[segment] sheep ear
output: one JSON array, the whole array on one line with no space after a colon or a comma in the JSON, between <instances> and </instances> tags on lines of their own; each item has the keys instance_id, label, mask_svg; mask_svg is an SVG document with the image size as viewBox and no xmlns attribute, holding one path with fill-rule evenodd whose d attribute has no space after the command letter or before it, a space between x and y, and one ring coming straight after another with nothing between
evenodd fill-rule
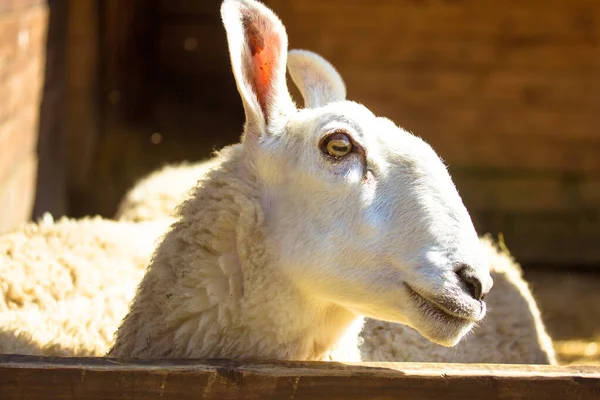
<instances>
[{"instance_id":1,"label":"sheep ear","mask_svg":"<svg viewBox=\"0 0 600 400\"><path fill-rule=\"evenodd\" d=\"M226 32L232 69L236 82L237 87L242 99L246 116L246 134L251 133L259 135L267 133L267 126L280 116L289 114L295 107L287 88L285 77L287 54L287 36L284 26L276 15L264 5L256 1L250 0L225 0L221 6L221 15Z\"/></svg>"},{"instance_id":2,"label":"sheep ear","mask_svg":"<svg viewBox=\"0 0 600 400\"><path fill-rule=\"evenodd\" d=\"M346 96L346 88L343 79L331 63L316 53L304 50L290 50L288 54L288 70L293 81L297 85L304 99L306 108L314 108L322 106L335 101L345 100Z\"/></svg>"}]
</instances>

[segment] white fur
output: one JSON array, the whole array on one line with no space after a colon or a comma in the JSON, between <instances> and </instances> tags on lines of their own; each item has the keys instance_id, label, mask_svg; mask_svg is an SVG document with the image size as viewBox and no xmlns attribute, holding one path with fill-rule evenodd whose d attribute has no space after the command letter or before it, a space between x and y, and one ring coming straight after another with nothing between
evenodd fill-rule
<instances>
[{"instance_id":1,"label":"white fur","mask_svg":"<svg viewBox=\"0 0 600 400\"><path fill-rule=\"evenodd\" d=\"M3 278L0 288L3 300L0 304L0 353L71 356L102 356L113 345L112 335L125 315L130 301L149 261L156 242L172 222L166 214L160 215L163 203L152 200L153 196L162 200L172 194L165 191L174 185L165 185L158 172L139 182L149 197L145 207L136 201L129 210L141 207L146 211L159 204L152 220L135 223L124 220L119 222L97 218L76 220L62 219L55 222L48 218L36 224L32 223L0 236L0 274ZM481 241L489 255L495 286L486 299L491 308L484 322L454 348L447 348L431 343L412 329L403 325L368 319L361 333L362 321L358 320L346 332L327 357L332 360L361 359L365 361L416 361L482 363L541 364L555 363L553 348L540 317L536 303L518 268L509 255L496 250L487 238ZM187 188L179 192L183 195L201 176L189 177L193 165L177 165L183 173L178 179L175 168L162 169L168 176L179 181L189 180Z\"/></svg>"},{"instance_id":2,"label":"white fur","mask_svg":"<svg viewBox=\"0 0 600 400\"><path fill-rule=\"evenodd\" d=\"M305 108L317 108L336 101L342 101L346 99L346 87L341 77L335 68L327 61L317 54L309 51L301 50L290 50L288 53L288 71L293 81L298 87L304 100L304 104Z\"/></svg>"},{"instance_id":3,"label":"white fur","mask_svg":"<svg viewBox=\"0 0 600 400\"><path fill-rule=\"evenodd\" d=\"M106 220L98 217L77 220L62 218L56 222L48 214L38 223L29 223L0 236L0 353L72 356L101 356L108 350L119 322L126 313L136 287L143 275L153 249L161 235L165 233L172 220L168 218L156 218L151 221L138 222Z\"/></svg>"},{"instance_id":4,"label":"white fur","mask_svg":"<svg viewBox=\"0 0 600 400\"><path fill-rule=\"evenodd\" d=\"M174 216L175 208L189 195L199 179L215 165L216 160L207 160L203 162L191 164L186 162L165 166L147 176L126 193L119 205L115 218L126 221L142 221Z\"/></svg>"},{"instance_id":5,"label":"white fur","mask_svg":"<svg viewBox=\"0 0 600 400\"><path fill-rule=\"evenodd\" d=\"M455 347L447 348L430 342L412 328L403 325L371 319L367 319L357 342L361 324L354 329L350 329L330 355L333 360L348 359L359 343L362 361L394 361L529 364L557 364L552 342L546 331L537 303L522 275L520 268L509 254L498 250L489 237L481 238L481 243L488 256L495 287L485 299L490 308L485 319ZM142 179L138 185L143 186L147 205L136 202L128 204L129 193L121 205L134 215L142 215L135 209L140 206L148 220L161 219L185 199L189 191L202 177L200 172L204 163L164 167ZM169 185L163 185L162 173L169 177ZM137 184L129 192L138 192ZM160 207L153 208L159 202L153 199L160 199Z\"/></svg>"},{"instance_id":6,"label":"white fur","mask_svg":"<svg viewBox=\"0 0 600 400\"><path fill-rule=\"evenodd\" d=\"M433 341L448 346L456 344L485 314L485 303L471 297L455 271L461 265L470 265L487 293L491 285L488 264L468 214L443 163L429 145L386 119L373 115L365 106L349 101L338 101L313 108L295 109L285 83L287 40L284 27L275 15L263 5L251 0L224 0L221 10L229 44L232 68L247 116L242 142L221 152L217 163L180 210L180 217L158 248L124 322L119 329L110 355L132 357L208 357L322 360L360 316L408 324ZM356 149L363 148L338 161L325 156L318 145L326 135L340 130L352 138ZM320 74L304 83L326 78L332 74Z\"/></svg>"},{"instance_id":7,"label":"white fur","mask_svg":"<svg viewBox=\"0 0 600 400\"><path fill-rule=\"evenodd\" d=\"M486 298L489 310L485 320L453 348L443 347L426 340L416 331L406 326L372 319L367 320L360 336L362 340L360 350L364 361L386 361L468 363L519 364L557 364L554 348L542 319L536 302L527 283L523 278L520 267L507 252L499 250L489 237L483 237L480 242L490 259L494 288Z\"/></svg>"}]
</instances>

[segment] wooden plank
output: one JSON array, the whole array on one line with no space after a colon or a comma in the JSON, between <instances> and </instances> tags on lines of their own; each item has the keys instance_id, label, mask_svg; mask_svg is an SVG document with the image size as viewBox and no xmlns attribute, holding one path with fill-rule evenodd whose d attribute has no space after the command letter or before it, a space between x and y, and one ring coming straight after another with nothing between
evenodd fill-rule
<instances>
[{"instance_id":1,"label":"wooden plank","mask_svg":"<svg viewBox=\"0 0 600 400\"><path fill-rule=\"evenodd\" d=\"M533 46L512 46L505 43L502 48L495 40L472 39L468 40L455 40L445 37L435 38L419 37L411 32L402 37L398 38L393 35L382 33L377 36L360 34L361 30L349 27L335 32L330 28L323 32L321 37L298 29L294 34L290 33L290 45L295 48L308 48L326 54L338 65L343 65L363 67L372 65L414 68L423 68L429 70L446 70L450 69L489 72L497 70L506 70L516 73L527 70L544 73L560 73L567 74L575 71L581 73L594 73L600 64L600 57L593 46L585 44L560 45L544 44ZM314 16L323 19L322 24L328 21L322 16ZM365 27L364 31L376 28ZM393 29L391 23L387 29Z\"/></svg>"},{"instance_id":2,"label":"wooden plank","mask_svg":"<svg viewBox=\"0 0 600 400\"><path fill-rule=\"evenodd\" d=\"M225 32L220 20L203 24L162 24L159 31L160 45L157 61L168 75L185 75L187 79L191 79L200 74L211 74L217 77L228 77L232 75L229 64L229 54L227 49Z\"/></svg>"},{"instance_id":3,"label":"wooden plank","mask_svg":"<svg viewBox=\"0 0 600 400\"><path fill-rule=\"evenodd\" d=\"M37 157L35 153L31 153L20 160L12 169L12 174L8 176L5 180L0 181L0 233L14 228L30 219L34 201L35 193L35 187L37 175ZM0 393L0 399L2 398Z\"/></svg>"},{"instance_id":4,"label":"wooden plank","mask_svg":"<svg viewBox=\"0 0 600 400\"><path fill-rule=\"evenodd\" d=\"M463 169L458 167L449 169L458 189L469 210L489 212L498 211L526 213L571 213L575 214L593 211L600 212L600 174L592 174L588 175L580 174L550 173L545 172L533 173L526 171L515 171L503 172L491 170L483 170L476 167Z\"/></svg>"},{"instance_id":5,"label":"wooden plank","mask_svg":"<svg viewBox=\"0 0 600 400\"><path fill-rule=\"evenodd\" d=\"M0 13L0 72L2 72L12 65L35 58L43 57L43 53L45 50L48 15L48 10L46 6L38 6L22 11L16 11L5 13Z\"/></svg>"},{"instance_id":6,"label":"wooden plank","mask_svg":"<svg viewBox=\"0 0 600 400\"><path fill-rule=\"evenodd\" d=\"M572 267L597 270L600 263L600 212L597 205L595 209L581 209L576 211L566 212L551 211L541 212L530 211L526 212L508 212L500 210L486 212L482 211L472 210L471 215L479 233L490 233L495 236L502 234L507 247L519 262L527 266L534 264L545 268Z\"/></svg>"},{"instance_id":7,"label":"wooden plank","mask_svg":"<svg viewBox=\"0 0 600 400\"><path fill-rule=\"evenodd\" d=\"M557 177L537 177L531 174L524 173L517 177L487 177L477 174L471 175L458 173L453 175L453 179L466 206L473 211L502 211L509 212L572 211L585 208L586 204L578 194L579 188L585 185L573 182Z\"/></svg>"},{"instance_id":8,"label":"wooden plank","mask_svg":"<svg viewBox=\"0 0 600 400\"><path fill-rule=\"evenodd\" d=\"M96 358L58 358L12 355L0 356L0 396L3 400L22 399L123 399L220 399L382 399L495 399L597 399L600 394L600 367L562 367L544 366L433 364L407 363L372 363L354 364L307 362L252 362L225 360L123 360Z\"/></svg>"},{"instance_id":9,"label":"wooden plank","mask_svg":"<svg viewBox=\"0 0 600 400\"><path fill-rule=\"evenodd\" d=\"M46 45L46 62L44 74L44 85L39 113L37 153L38 157L38 169L35 196L34 210L31 216L35 221L46 212L50 212L56 219L66 214L67 200L66 171L67 153L65 125L66 119L66 85L67 71L66 66L67 44L67 20L68 0L53 0L49 14ZM74 73L70 69L69 74Z\"/></svg>"},{"instance_id":10,"label":"wooden plank","mask_svg":"<svg viewBox=\"0 0 600 400\"><path fill-rule=\"evenodd\" d=\"M567 1L556 0L552 6L538 1L523 1L509 6L505 3L472 0L454 1L419 2L411 0L397 1L391 0L372 2L366 6L363 1L333 0L325 2L289 0L271 0L267 2L282 19L293 30L307 20L311 21L310 28L312 37L322 37L323 32L328 36L333 31L348 33L354 29L356 33L363 32L361 28L368 29L370 35L362 35L366 38L373 36L379 38L384 35L389 39L407 38L420 40L447 38L453 41L476 40L485 40L500 44L523 47L543 43L574 44L584 41L593 43L600 37L594 29L594 20L588 16L597 14L600 8L598 3L582 0ZM393 40L388 40L388 44L393 46Z\"/></svg>"},{"instance_id":11,"label":"wooden plank","mask_svg":"<svg viewBox=\"0 0 600 400\"><path fill-rule=\"evenodd\" d=\"M171 13L177 15L189 17L190 16L211 18L219 14L219 9L221 4L221 0L208 0L200 1L178 0L159 0L158 5L160 13Z\"/></svg>"},{"instance_id":12,"label":"wooden plank","mask_svg":"<svg viewBox=\"0 0 600 400\"><path fill-rule=\"evenodd\" d=\"M44 3L47 1L45 0L0 0L0 12L4 12L22 9Z\"/></svg>"},{"instance_id":13,"label":"wooden plank","mask_svg":"<svg viewBox=\"0 0 600 400\"><path fill-rule=\"evenodd\" d=\"M452 128L443 129L452 125L452 119L445 120L438 115L444 113L434 113L429 122L422 119L405 120L401 125L425 139L451 166L478 167L484 169L496 169L510 171L545 171L551 173L568 173L595 174L600 171L600 143L597 139L579 140L568 136L546 135L534 133L527 135L486 135L484 131L478 133L470 131L456 131L448 132ZM396 121L402 121L402 118L396 118L390 117Z\"/></svg>"},{"instance_id":14,"label":"wooden plank","mask_svg":"<svg viewBox=\"0 0 600 400\"><path fill-rule=\"evenodd\" d=\"M44 69L45 57L42 56L20 63L6 73L0 75L0 91L1 95L0 104L0 123L4 123L24 108L32 106L37 109L40 105L44 80Z\"/></svg>"},{"instance_id":15,"label":"wooden plank","mask_svg":"<svg viewBox=\"0 0 600 400\"><path fill-rule=\"evenodd\" d=\"M157 20L155 20L155 3L142 0L129 1L125 2L118 0L96 1L102 10L103 16L99 41L101 45L102 67L105 75L101 92L104 97L103 104L107 127L114 122L135 123L148 116L150 112L151 102L156 81L164 78L157 74L156 50L159 39L157 35ZM91 19L96 18L93 13L86 16Z\"/></svg>"},{"instance_id":16,"label":"wooden plank","mask_svg":"<svg viewBox=\"0 0 600 400\"><path fill-rule=\"evenodd\" d=\"M38 121L37 104L31 104L25 106L9 120L0 123L0 147L3 151L0 160L0 180L6 179L8 175L13 173L12 169L20 162L26 158L31 153L35 153L38 135L37 127Z\"/></svg>"},{"instance_id":17,"label":"wooden plank","mask_svg":"<svg viewBox=\"0 0 600 400\"><path fill-rule=\"evenodd\" d=\"M66 117L64 123L65 134L63 141L67 150L66 158L67 188L70 199L77 198L78 191L89 182L89 174L95 158L95 149L102 125L100 115L100 90L101 64L99 24L102 19L98 12L98 0L68 1L65 18L67 41L67 48L65 60L66 76Z\"/></svg>"},{"instance_id":18,"label":"wooden plank","mask_svg":"<svg viewBox=\"0 0 600 400\"><path fill-rule=\"evenodd\" d=\"M496 234L502 231L507 246L519 262L526 264L533 263L549 268L567 265L583 267L592 267L597 270L600 258L600 210L594 210L574 212L505 213L503 217L489 223L489 229L493 229L492 233Z\"/></svg>"},{"instance_id":19,"label":"wooden plank","mask_svg":"<svg viewBox=\"0 0 600 400\"><path fill-rule=\"evenodd\" d=\"M433 110L463 108L474 109L480 115L480 119L486 121L490 118L506 121L504 125L523 121L528 124L518 133L553 130L564 134L575 127L573 135L582 136L582 131L585 135L598 137L597 131L593 130L593 125L600 120L594 112L600 107L600 98L596 95L600 89L600 73L540 74L533 71L499 69L493 73L478 71L466 67L458 70L452 68L432 70L401 66L395 67L389 64L379 64L375 61L369 66L360 67L356 64L348 65L342 63L339 68L348 88L350 99L359 96L364 102L379 101L386 101L399 108L412 104L426 106ZM497 121L492 121L488 124L492 129ZM561 122L560 126L552 128L556 122Z\"/></svg>"}]
</instances>

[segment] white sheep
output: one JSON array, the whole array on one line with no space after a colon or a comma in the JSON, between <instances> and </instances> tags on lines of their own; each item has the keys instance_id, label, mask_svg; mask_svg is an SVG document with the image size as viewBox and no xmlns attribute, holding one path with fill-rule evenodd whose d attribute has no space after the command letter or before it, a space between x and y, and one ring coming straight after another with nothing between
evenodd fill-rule
<instances>
[{"instance_id":1,"label":"white sheep","mask_svg":"<svg viewBox=\"0 0 600 400\"><path fill-rule=\"evenodd\" d=\"M130 190L126 194L119 205L115 218L119 220L136 221L145 221L165 217L172 217L175 209L188 195L199 179L217 164L215 158L198 163L190 163L184 162L177 164L167 165L143 178Z\"/></svg>"},{"instance_id":2,"label":"white sheep","mask_svg":"<svg viewBox=\"0 0 600 400\"><path fill-rule=\"evenodd\" d=\"M528 285L523 278L521 269L507 252L499 250L489 237L485 237L480 241L488 254L495 288L485 297L489 312L482 323L453 348L442 347L426 340L416 331L406 326L372 319L368 319L361 334L363 341L360 351L364 360L383 361L470 363L526 364L557 364L554 347L543 322L539 310Z\"/></svg>"},{"instance_id":3,"label":"white sheep","mask_svg":"<svg viewBox=\"0 0 600 400\"><path fill-rule=\"evenodd\" d=\"M481 238L481 243L488 255L494 288L485 299L489 309L485 320L454 348L447 348L430 342L413 329L404 325L371 319L367 319L360 335L363 341L360 349L363 361L396 361L531 364L557 364L552 342L547 333L536 302L519 266L508 252L499 250L489 236ZM140 221L164 218L190 195L193 188L204 175L203 161L197 164L187 164L168 166L151 173L139 182L144 188L144 198L148 200L148 205L142 201L131 203L127 194L120 206L129 215L136 216ZM169 186L163 186L164 179L160 176L163 172L169 176ZM136 184L129 193L138 191ZM143 209L143 214L137 211L138 206ZM351 332L348 340L352 340Z\"/></svg>"},{"instance_id":4,"label":"white sheep","mask_svg":"<svg viewBox=\"0 0 600 400\"><path fill-rule=\"evenodd\" d=\"M416 331L403 325L368 318L361 335L364 340L361 350L363 360L384 361L479 362L525 364L557 364L553 347L542 320L536 303L527 284L523 279L520 268L508 253L499 252L489 238L483 238L481 242L490 259L491 272L496 287L486 299L491 310L483 323L455 348L447 348L430 342ZM166 167L147 176L126 195L117 217L132 219L128 215L134 216L134 220L144 220L172 215L172 210L190 196L193 188L209 169L215 166L215 161L204 162ZM345 92L343 81L332 65L322 58L303 57L307 53L292 51L290 55L290 72L295 82L299 82L301 94L310 96L311 92L303 87L303 81L310 78L310 74L318 74L324 70L328 80L333 82L338 92ZM317 100L306 98L305 103L312 104ZM138 198L134 203L129 200L133 197ZM301 63L306 63L301 69L297 66ZM132 193L144 193L134 197ZM302 71L304 77L298 75ZM347 336L352 338L352 332Z\"/></svg>"},{"instance_id":5,"label":"white sheep","mask_svg":"<svg viewBox=\"0 0 600 400\"><path fill-rule=\"evenodd\" d=\"M426 143L385 119L376 117L362 105L345 100L345 89L320 57L308 52L295 52L290 58L291 75L307 100L305 109L296 109L286 87L287 35L279 19L262 4L249 0L224 0L221 10L228 39L232 68L247 116L241 143L220 151L216 165L179 210L180 216L157 249L108 355L119 357L209 357L314 360L326 359L344 334L364 315L372 318L408 324L430 340L449 347L456 344L486 313L482 299L492 286L488 265L470 218L442 161Z\"/></svg>"},{"instance_id":6,"label":"white sheep","mask_svg":"<svg viewBox=\"0 0 600 400\"><path fill-rule=\"evenodd\" d=\"M412 328L402 325L368 318L360 334L363 342L360 348L363 361L461 362L469 363L546 364L557 364L552 342L547 333L536 302L528 285L523 278L521 268L506 251L500 251L489 237L483 237L481 243L488 255L494 286L486 298L488 310L485 320L454 348L447 348L430 342ZM167 166L146 176L128 192L121 203L118 217L140 221L149 221L172 215L177 206L191 195L193 187L201 180L211 164L204 161L196 164L187 163ZM144 193L131 203L131 193ZM346 339L356 341L351 330Z\"/></svg>"},{"instance_id":7,"label":"white sheep","mask_svg":"<svg viewBox=\"0 0 600 400\"><path fill-rule=\"evenodd\" d=\"M3 277L0 287L4 301L0 306L0 353L71 356L103 356L113 343L112 335L127 312L127 307L150 259L154 247L172 221L157 214L157 220L138 223L126 221L117 222L96 217L77 220L63 218L56 222L47 217L38 224L32 223L0 236L0 273ZM454 348L450 349L431 343L415 331L403 325L368 319L361 333L364 342L360 348L363 361L404 361L467 362L543 364L555 363L553 350L528 287L521 277L519 268L508 255L497 251L485 237L482 242L488 252L495 286L485 299L490 309L483 323ZM342 359L341 353L356 346L360 322L344 336L345 342L331 354L333 359Z\"/></svg>"},{"instance_id":8,"label":"white sheep","mask_svg":"<svg viewBox=\"0 0 600 400\"><path fill-rule=\"evenodd\" d=\"M158 217L159 221L137 224L125 221L117 223L100 219L76 221L64 219L56 223L29 224L25 229L0 237L0 254L8 257L0 264L10 266L3 276L9 277L2 287L6 301L0 313L0 352L57 355L102 355L111 344L110 334L118 324L148 261L155 241L165 231L170 220L164 218L206 172L224 160L216 159L205 165L182 165L175 168L167 168L145 180L126 197L119 214L122 220L145 220ZM499 290L492 291L486 301L493 309L480 328L467 338L468 345L458 345L459 352L432 344L414 331L399 324L387 323L369 319L362 334L365 342L361 349L365 361L409 361L543 363L552 362L553 353L547 337L532 298L518 271L505 256L497 254L490 259L497 289L499 279L507 275L508 289L501 280ZM340 341L346 341L341 348L331 348L322 355L336 359L356 359L356 337L361 326L361 319L357 317ZM516 298L524 298L533 307L530 315L522 311L527 307L518 308L523 318L517 318L507 305ZM516 324L513 332L501 331L509 325L494 312L499 305ZM211 287L222 289L222 273L218 269L211 278L216 284ZM158 189L163 190L166 196L156 196ZM330 67L329 78L338 74ZM539 333L542 347L534 340ZM233 278L230 287L235 290L236 282ZM506 293L515 293L517 297L503 296ZM41 262L53 267L45 270ZM49 275L39 275L39 271L48 271ZM487 345L485 355L480 350Z\"/></svg>"},{"instance_id":9,"label":"white sheep","mask_svg":"<svg viewBox=\"0 0 600 400\"><path fill-rule=\"evenodd\" d=\"M48 215L38 223L29 223L17 229L0 235L0 292L2 296L0 303L0 353L11 353L53 355L103 355L110 348L114 332L123 317L148 264L153 249L172 221L168 219L160 219L138 223L106 220L99 217L76 220L65 218L55 221Z\"/></svg>"}]
</instances>

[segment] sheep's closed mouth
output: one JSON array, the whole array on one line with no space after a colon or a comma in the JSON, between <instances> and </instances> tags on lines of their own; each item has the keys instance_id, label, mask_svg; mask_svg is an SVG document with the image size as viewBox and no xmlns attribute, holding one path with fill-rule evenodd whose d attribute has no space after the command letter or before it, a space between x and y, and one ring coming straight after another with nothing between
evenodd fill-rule
<instances>
[{"instance_id":1,"label":"sheep's closed mouth","mask_svg":"<svg viewBox=\"0 0 600 400\"><path fill-rule=\"evenodd\" d=\"M405 286L411 298L417 305L424 314L437 317L443 319L449 323L455 322L453 323L463 324L473 322L477 322L477 320L470 315L458 314L459 310L454 311L448 310L448 308L424 296L418 292L409 285L405 283Z\"/></svg>"}]
</instances>

